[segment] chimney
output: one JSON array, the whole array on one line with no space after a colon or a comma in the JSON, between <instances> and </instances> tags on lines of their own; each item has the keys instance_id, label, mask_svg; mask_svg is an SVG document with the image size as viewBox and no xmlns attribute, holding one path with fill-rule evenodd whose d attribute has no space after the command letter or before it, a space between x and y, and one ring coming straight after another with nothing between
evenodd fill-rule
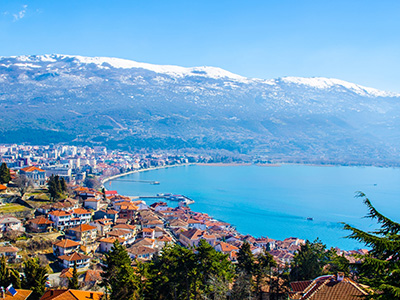
<instances>
[{"instance_id":1,"label":"chimney","mask_svg":"<svg viewBox=\"0 0 400 300\"><path fill-rule=\"evenodd\" d=\"M88 298L93 299L94 294L91 292L90 295L90 297Z\"/></svg>"},{"instance_id":2,"label":"chimney","mask_svg":"<svg viewBox=\"0 0 400 300\"><path fill-rule=\"evenodd\" d=\"M337 281L343 281L344 277L344 272L338 272L337 275Z\"/></svg>"}]
</instances>

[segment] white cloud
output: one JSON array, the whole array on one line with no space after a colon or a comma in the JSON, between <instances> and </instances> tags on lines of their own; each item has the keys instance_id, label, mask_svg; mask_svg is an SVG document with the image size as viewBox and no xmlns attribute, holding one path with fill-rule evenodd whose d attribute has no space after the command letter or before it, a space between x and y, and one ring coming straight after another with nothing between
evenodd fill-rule
<instances>
[{"instance_id":1,"label":"white cloud","mask_svg":"<svg viewBox=\"0 0 400 300\"><path fill-rule=\"evenodd\" d=\"M17 13L18 14L13 14L14 20L14 21L18 21L25 17L25 16L27 9L28 5L23 5L22 10Z\"/></svg>"}]
</instances>

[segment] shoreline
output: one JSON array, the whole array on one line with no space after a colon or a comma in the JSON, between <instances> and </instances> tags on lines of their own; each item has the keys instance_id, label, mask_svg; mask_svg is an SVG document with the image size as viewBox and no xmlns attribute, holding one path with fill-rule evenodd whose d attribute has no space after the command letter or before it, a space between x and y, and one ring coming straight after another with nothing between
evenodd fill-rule
<instances>
[{"instance_id":1,"label":"shoreline","mask_svg":"<svg viewBox=\"0 0 400 300\"><path fill-rule=\"evenodd\" d=\"M135 170L127 172L114 175L111 176L103 179L101 182L102 185L105 189L104 184L115 179L133 174L148 171L164 169L176 167L187 166L194 165L194 163L184 163L186 164L172 165L168 165L164 166L154 167L143 169Z\"/></svg>"}]
</instances>

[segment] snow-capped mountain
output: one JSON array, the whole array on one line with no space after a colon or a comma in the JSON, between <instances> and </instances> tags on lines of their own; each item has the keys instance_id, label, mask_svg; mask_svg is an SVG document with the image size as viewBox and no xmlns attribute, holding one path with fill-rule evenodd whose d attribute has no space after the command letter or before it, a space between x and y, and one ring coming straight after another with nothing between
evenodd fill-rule
<instances>
[{"instance_id":1,"label":"snow-capped mountain","mask_svg":"<svg viewBox=\"0 0 400 300\"><path fill-rule=\"evenodd\" d=\"M268 80L243 77L215 67L199 67L161 66L115 58L91 57L64 55L34 55L32 56L0 57L0 117L5 125L1 129L0 141L8 142L25 140L40 143L52 141L69 141L101 143L120 147L201 148L226 149L233 151L262 154L271 159L290 161L297 160L366 163L395 163L399 161L400 123L400 94L381 91L336 79L288 77Z\"/></svg>"}]
</instances>

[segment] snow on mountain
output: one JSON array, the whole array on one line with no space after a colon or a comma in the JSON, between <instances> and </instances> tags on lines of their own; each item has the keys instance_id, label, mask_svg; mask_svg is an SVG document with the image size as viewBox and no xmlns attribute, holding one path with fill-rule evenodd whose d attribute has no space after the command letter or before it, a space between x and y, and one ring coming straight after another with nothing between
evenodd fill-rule
<instances>
[{"instance_id":1,"label":"snow on mountain","mask_svg":"<svg viewBox=\"0 0 400 300\"><path fill-rule=\"evenodd\" d=\"M51 67L53 62L55 67L60 60L71 59L83 65L95 64L99 69L108 69L112 68L121 69L143 69L155 72L155 73L168 75L177 78L183 78L189 76L194 76L207 78L231 80L242 83L248 83L272 85L278 86L280 82L290 85L304 86L320 90L335 89L347 89L361 96L374 97L399 97L400 94L384 91L333 78L315 77L310 78L298 77L285 77L277 79L266 79L247 78L230 72L220 68L207 66L197 67L190 67L190 68L172 65L160 65L145 63L124 59L108 57L88 57L76 55L69 55L53 54L51 55L42 55L18 56L12 57L21 63L15 63L14 66L25 68L41 68L36 63L40 62L47 63L47 67ZM0 64L0 66L7 67L11 65Z\"/></svg>"},{"instance_id":2,"label":"snow on mountain","mask_svg":"<svg viewBox=\"0 0 400 300\"><path fill-rule=\"evenodd\" d=\"M298 85L303 85L319 89L329 89L335 87L342 87L352 91L358 94L363 96L384 97L399 97L400 95L395 93L377 90L377 89L366 87L352 83L337 79L318 77L309 78L295 77L285 77L280 79L286 83L290 83Z\"/></svg>"}]
</instances>

